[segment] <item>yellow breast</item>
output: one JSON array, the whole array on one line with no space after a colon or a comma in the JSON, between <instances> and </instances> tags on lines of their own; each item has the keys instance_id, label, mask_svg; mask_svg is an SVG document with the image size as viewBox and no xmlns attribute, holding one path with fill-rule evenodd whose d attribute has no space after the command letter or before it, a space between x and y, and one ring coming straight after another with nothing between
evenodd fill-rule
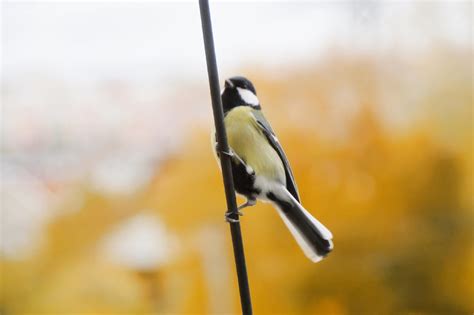
<instances>
[{"instance_id":1,"label":"yellow breast","mask_svg":"<svg viewBox=\"0 0 474 315\"><path fill-rule=\"evenodd\" d=\"M285 173L283 164L277 153L269 143L257 123L252 113L253 108L245 106L239 106L227 113L224 121L226 128L229 145L235 153L241 157L250 167L252 167L256 174L285 183Z\"/></svg>"}]
</instances>

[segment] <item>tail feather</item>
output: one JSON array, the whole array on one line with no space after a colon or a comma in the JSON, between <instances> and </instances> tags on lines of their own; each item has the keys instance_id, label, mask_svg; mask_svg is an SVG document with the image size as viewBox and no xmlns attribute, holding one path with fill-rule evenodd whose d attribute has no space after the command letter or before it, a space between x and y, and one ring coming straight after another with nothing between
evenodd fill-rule
<instances>
[{"instance_id":1,"label":"tail feather","mask_svg":"<svg viewBox=\"0 0 474 315\"><path fill-rule=\"evenodd\" d=\"M279 214L301 248L307 257L314 262L317 262L321 260L330 253L333 248L332 237L332 233L306 210L302 206L286 189L282 189L282 192L278 192L278 194L270 193L268 194L268 198L276 205Z\"/></svg>"}]
</instances>

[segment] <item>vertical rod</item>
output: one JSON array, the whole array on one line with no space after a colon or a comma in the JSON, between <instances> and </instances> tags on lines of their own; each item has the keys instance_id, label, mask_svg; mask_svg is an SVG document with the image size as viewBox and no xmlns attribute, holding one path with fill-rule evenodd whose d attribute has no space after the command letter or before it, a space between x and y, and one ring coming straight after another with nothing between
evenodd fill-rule
<instances>
[{"instance_id":1,"label":"vertical rod","mask_svg":"<svg viewBox=\"0 0 474 315\"><path fill-rule=\"evenodd\" d=\"M226 198L229 215L230 218L235 220L235 222L230 222L230 228L232 239L236 267L239 287L241 304L243 314L248 315L252 315L252 310L250 294L244 251L241 231L238 214L232 173L230 156L226 154L220 154L220 158ZM224 117L220 93L220 89L214 45L209 5L208 0L199 0L200 11L207 65L208 74L216 134L219 152L229 152L229 148L224 123Z\"/></svg>"}]
</instances>

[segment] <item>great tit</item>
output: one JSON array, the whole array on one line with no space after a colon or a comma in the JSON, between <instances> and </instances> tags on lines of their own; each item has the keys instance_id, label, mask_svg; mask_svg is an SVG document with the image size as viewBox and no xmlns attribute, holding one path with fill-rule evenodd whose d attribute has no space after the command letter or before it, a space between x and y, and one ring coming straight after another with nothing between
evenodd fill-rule
<instances>
[{"instance_id":1,"label":"great tit","mask_svg":"<svg viewBox=\"0 0 474 315\"><path fill-rule=\"evenodd\" d=\"M254 85L247 78L236 76L226 80L221 95L224 113L224 119L230 152L219 152L215 134L213 138L213 149L218 159L223 153L231 156L232 173L236 192L247 198L246 202L238 207L239 211L246 207L255 205L257 199L273 204L286 225L307 257L314 262L318 262L328 254L333 249L332 234L326 227L315 218L301 205L298 191L291 168L283 150L273 130L261 111L261 106Z\"/></svg>"}]
</instances>

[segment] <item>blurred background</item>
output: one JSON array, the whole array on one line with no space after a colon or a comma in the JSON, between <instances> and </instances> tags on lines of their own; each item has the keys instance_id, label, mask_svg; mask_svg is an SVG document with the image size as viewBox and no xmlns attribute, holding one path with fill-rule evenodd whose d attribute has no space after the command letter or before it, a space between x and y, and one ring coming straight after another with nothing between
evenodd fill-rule
<instances>
[{"instance_id":1,"label":"blurred background","mask_svg":"<svg viewBox=\"0 0 474 315\"><path fill-rule=\"evenodd\" d=\"M43 313L48 314L211 314L240 312L229 229L224 220L225 202L221 176L210 148L210 134L213 124L199 14L197 2L160 2L90 1L82 2L4 1L1 5L2 46L1 179L1 258L0 313L5 314ZM304 205L334 233L335 251L321 263L313 264L304 256L274 210L264 203L245 211L242 226L255 314L472 314L474 310L473 175L473 66L472 1L211 2L217 56L221 81L231 75L245 75L254 82L266 117L271 121L292 164Z\"/></svg>"}]
</instances>

